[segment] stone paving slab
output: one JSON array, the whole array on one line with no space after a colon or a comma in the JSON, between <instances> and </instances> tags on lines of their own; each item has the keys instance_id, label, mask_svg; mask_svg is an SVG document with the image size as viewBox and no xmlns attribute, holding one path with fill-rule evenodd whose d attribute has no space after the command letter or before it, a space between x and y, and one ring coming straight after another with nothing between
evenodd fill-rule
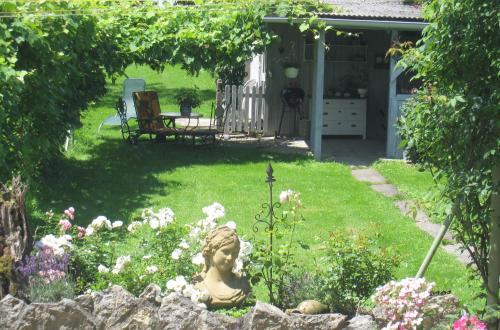
<instances>
[{"instance_id":1,"label":"stone paving slab","mask_svg":"<svg viewBox=\"0 0 500 330\"><path fill-rule=\"evenodd\" d=\"M354 169L353 171L352 169L352 174L356 179L360 181L367 182L375 184L381 184L385 183L385 179L381 176L379 172L373 169Z\"/></svg>"},{"instance_id":2,"label":"stone paving slab","mask_svg":"<svg viewBox=\"0 0 500 330\"><path fill-rule=\"evenodd\" d=\"M439 234L442 225L438 224L432 223L426 213L417 207L413 201L409 200L396 200L394 202L395 206L399 208L402 214L415 220L415 223L419 229L428 233L434 238ZM373 169L353 169L352 174L357 180L371 183L371 188L376 191L381 193L386 196L392 197L398 194L399 192L395 186L390 184L386 184L382 175L377 171ZM472 260L467 251L461 251L457 244L449 244L447 245L441 244L441 247L447 252L457 257L459 261L465 264L470 264ZM444 237L448 240L453 241L452 234L448 231Z\"/></svg>"},{"instance_id":3,"label":"stone paving slab","mask_svg":"<svg viewBox=\"0 0 500 330\"><path fill-rule=\"evenodd\" d=\"M395 186L391 184L374 184L370 187L374 190L386 196L391 197L395 196L399 194L399 192Z\"/></svg>"}]
</instances>

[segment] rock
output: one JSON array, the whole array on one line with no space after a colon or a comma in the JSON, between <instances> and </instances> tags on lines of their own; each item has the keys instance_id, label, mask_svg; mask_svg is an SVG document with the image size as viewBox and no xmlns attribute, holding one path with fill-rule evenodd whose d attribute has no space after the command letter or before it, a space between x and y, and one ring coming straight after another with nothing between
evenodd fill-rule
<instances>
[{"instance_id":1,"label":"rock","mask_svg":"<svg viewBox=\"0 0 500 330\"><path fill-rule=\"evenodd\" d=\"M283 312L278 308L272 305L264 303L258 301L254 307L248 314L243 317L242 321L242 329L256 329L279 330L289 329L289 317Z\"/></svg>"},{"instance_id":2,"label":"rock","mask_svg":"<svg viewBox=\"0 0 500 330\"><path fill-rule=\"evenodd\" d=\"M291 316L291 329L316 330L330 329L333 330L342 329L348 317L344 315L337 313L328 313L330 314L310 315L305 315L295 314Z\"/></svg>"},{"instance_id":3,"label":"rock","mask_svg":"<svg viewBox=\"0 0 500 330\"><path fill-rule=\"evenodd\" d=\"M161 295L161 289L158 285L154 284L149 284L140 295L139 298L159 306L160 305L162 300Z\"/></svg>"},{"instance_id":4,"label":"rock","mask_svg":"<svg viewBox=\"0 0 500 330\"><path fill-rule=\"evenodd\" d=\"M343 328L343 330L370 330L377 329L377 325L373 317L372 317L368 315L356 315L356 316L349 320L346 327Z\"/></svg>"},{"instance_id":5,"label":"rock","mask_svg":"<svg viewBox=\"0 0 500 330\"><path fill-rule=\"evenodd\" d=\"M248 314L239 319L208 311L179 294L171 294L161 300L161 306L157 301L161 292L157 286L151 285L137 298L119 286L114 286L102 292L82 295L72 300L64 299L57 303L41 303L27 304L21 300L9 295L0 301L0 328L5 329L129 329L202 329L206 330L217 329L237 330L241 329L254 330L268 329L272 330L287 329L303 329L307 330L324 329L334 330L339 329L346 325L347 316L339 314L304 315L298 314L288 315L272 305L258 302ZM355 325L363 324L362 319L350 321L345 329L358 329Z\"/></svg>"},{"instance_id":6,"label":"rock","mask_svg":"<svg viewBox=\"0 0 500 330\"><path fill-rule=\"evenodd\" d=\"M12 296L13 295L6 295L0 302L0 325L8 325L12 328L16 328L15 324L18 322L20 317L23 313L27 305L25 302Z\"/></svg>"},{"instance_id":7,"label":"rock","mask_svg":"<svg viewBox=\"0 0 500 330\"><path fill-rule=\"evenodd\" d=\"M112 286L111 288L100 293L93 293L92 295L94 302L94 312L95 322L98 329L123 329L127 328L144 329L158 328L157 308L153 305L145 301L135 297L120 286Z\"/></svg>"},{"instance_id":8,"label":"rock","mask_svg":"<svg viewBox=\"0 0 500 330\"><path fill-rule=\"evenodd\" d=\"M214 329L240 329L240 320L220 314L212 312L210 312L194 303L189 299L184 297L177 293L173 293L164 298L158 311L159 324L159 328L164 329L202 329L207 330Z\"/></svg>"},{"instance_id":9,"label":"rock","mask_svg":"<svg viewBox=\"0 0 500 330\"><path fill-rule=\"evenodd\" d=\"M337 329L341 329L348 317L341 314L332 314L310 315L293 314L289 316L276 307L271 305L260 302L257 302L254 308L242 320L242 329L270 329L274 330L289 329L305 329L303 330L329 329L333 330Z\"/></svg>"},{"instance_id":10,"label":"rock","mask_svg":"<svg viewBox=\"0 0 500 330\"><path fill-rule=\"evenodd\" d=\"M74 300L64 299L57 303L35 303L29 305L18 299L11 296L6 296L0 303L0 325L5 327L1 329L95 329L95 325L92 316Z\"/></svg>"},{"instance_id":11,"label":"rock","mask_svg":"<svg viewBox=\"0 0 500 330\"><path fill-rule=\"evenodd\" d=\"M85 295L81 295L75 298L75 301L84 309L89 313L93 314L94 308L94 302L92 296L89 294L83 294Z\"/></svg>"}]
</instances>

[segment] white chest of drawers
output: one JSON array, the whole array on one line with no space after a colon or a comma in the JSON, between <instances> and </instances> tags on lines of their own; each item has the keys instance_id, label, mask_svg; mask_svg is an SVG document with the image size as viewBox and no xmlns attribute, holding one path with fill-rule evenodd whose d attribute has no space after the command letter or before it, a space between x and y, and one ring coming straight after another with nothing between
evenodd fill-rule
<instances>
[{"instance_id":1,"label":"white chest of drawers","mask_svg":"<svg viewBox=\"0 0 500 330\"><path fill-rule=\"evenodd\" d=\"M323 122L322 135L361 135L365 140L366 136L366 99L323 99Z\"/></svg>"}]
</instances>

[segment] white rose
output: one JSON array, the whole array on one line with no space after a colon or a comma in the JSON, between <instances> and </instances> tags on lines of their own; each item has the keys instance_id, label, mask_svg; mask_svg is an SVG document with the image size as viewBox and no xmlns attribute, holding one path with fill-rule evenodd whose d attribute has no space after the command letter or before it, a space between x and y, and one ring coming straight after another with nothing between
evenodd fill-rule
<instances>
[{"instance_id":1,"label":"white rose","mask_svg":"<svg viewBox=\"0 0 500 330\"><path fill-rule=\"evenodd\" d=\"M154 265L146 267L146 273L151 274L156 273L158 271L158 267Z\"/></svg>"},{"instance_id":2,"label":"white rose","mask_svg":"<svg viewBox=\"0 0 500 330\"><path fill-rule=\"evenodd\" d=\"M92 235L94 232L94 228L92 226L88 226L85 231L85 235L88 236Z\"/></svg>"},{"instance_id":3,"label":"white rose","mask_svg":"<svg viewBox=\"0 0 500 330\"><path fill-rule=\"evenodd\" d=\"M196 265L203 265L205 264L205 260L202 254L200 253L199 253L192 257L192 263Z\"/></svg>"},{"instance_id":4,"label":"white rose","mask_svg":"<svg viewBox=\"0 0 500 330\"><path fill-rule=\"evenodd\" d=\"M187 241L183 240L179 243L179 247L183 249L188 249L189 247L189 245Z\"/></svg>"},{"instance_id":5,"label":"white rose","mask_svg":"<svg viewBox=\"0 0 500 330\"><path fill-rule=\"evenodd\" d=\"M171 291L176 287L177 283L175 280L171 279L172 280L168 280L166 284L167 289Z\"/></svg>"},{"instance_id":6,"label":"white rose","mask_svg":"<svg viewBox=\"0 0 500 330\"><path fill-rule=\"evenodd\" d=\"M194 285L189 284L187 285L186 285L182 291L183 296L186 297L192 297L192 296L196 291L193 286Z\"/></svg>"},{"instance_id":7,"label":"white rose","mask_svg":"<svg viewBox=\"0 0 500 330\"><path fill-rule=\"evenodd\" d=\"M118 228L122 226L123 224L123 222L119 220L115 221L112 224L112 228Z\"/></svg>"},{"instance_id":8,"label":"white rose","mask_svg":"<svg viewBox=\"0 0 500 330\"><path fill-rule=\"evenodd\" d=\"M98 272L101 273L107 273L109 272L109 268L108 268L105 266L101 264L98 267Z\"/></svg>"},{"instance_id":9,"label":"white rose","mask_svg":"<svg viewBox=\"0 0 500 330\"><path fill-rule=\"evenodd\" d=\"M142 226L142 223L137 221L135 221L131 223L127 228L129 232L133 232L134 231L138 228Z\"/></svg>"},{"instance_id":10,"label":"white rose","mask_svg":"<svg viewBox=\"0 0 500 330\"><path fill-rule=\"evenodd\" d=\"M159 219L154 218L152 218L149 220L149 224L152 229L155 230L158 228L159 228L160 224L158 220Z\"/></svg>"},{"instance_id":11,"label":"white rose","mask_svg":"<svg viewBox=\"0 0 500 330\"><path fill-rule=\"evenodd\" d=\"M153 256L149 255L146 255L142 257L143 260L147 260L151 258Z\"/></svg>"},{"instance_id":12,"label":"white rose","mask_svg":"<svg viewBox=\"0 0 500 330\"><path fill-rule=\"evenodd\" d=\"M229 227L231 229L235 230L236 228L236 223L234 221L230 221L226 223L225 226Z\"/></svg>"},{"instance_id":13,"label":"white rose","mask_svg":"<svg viewBox=\"0 0 500 330\"><path fill-rule=\"evenodd\" d=\"M175 249L172 253L171 255L172 259L176 260L180 259L181 253L182 255L182 250L180 249Z\"/></svg>"}]
</instances>

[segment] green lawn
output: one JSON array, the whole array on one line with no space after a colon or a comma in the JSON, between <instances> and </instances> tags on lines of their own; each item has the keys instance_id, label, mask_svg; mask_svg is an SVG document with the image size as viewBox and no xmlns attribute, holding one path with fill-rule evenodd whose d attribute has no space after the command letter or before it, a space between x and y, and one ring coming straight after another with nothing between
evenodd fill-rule
<instances>
[{"instance_id":1,"label":"green lawn","mask_svg":"<svg viewBox=\"0 0 500 330\"><path fill-rule=\"evenodd\" d=\"M276 184L276 197L282 189L290 188L302 193L306 223L298 231L299 238L311 244L312 251L299 257L307 265L311 265L314 257L320 254L318 237L339 229L363 232L377 238L378 244L395 249L401 256L402 262L396 273L398 278L413 276L431 243L432 238L418 229L413 221L402 216L394 206L391 199L383 197L364 184L353 179L347 166L329 162L318 163L306 156L271 152L257 146L225 145L218 147L181 145L173 143L157 144L144 141L136 145L126 145L121 139L118 127L104 127L99 135L95 132L101 120L113 112L112 105L120 93L120 80L111 87L108 94L85 114L82 128L76 131L75 144L64 159L54 164L44 175L43 184L30 192L31 208L60 211L71 205L77 209L77 223L83 225L102 214L113 220L119 219L129 222L145 207L171 207L180 223L191 223L203 217L201 208L216 201L226 206L226 219L237 222L240 234L251 237L254 217L260 210L260 205L268 199L268 188L264 181L267 163L271 161L275 170ZM450 290L465 302L474 307L477 288L469 284L469 272L451 256L439 251L429 269L427 279L438 282L437 290ZM160 96L171 95L173 89L178 88L181 82L194 84L195 78L186 78L179 69L168 69L160 76L144 68L132 68L126 72L131 77L145 77L149 87L156 86ZM212 79L207 75L201 75L196 84L208 93ZM168 99L162 105L168 107ZM207 96L206 104L211 102Z\"/></svg>"},{"instance_id":2,"label":"green lawn","mask_svg":"<svg viewBox=\"0 0 500 330\"><path fill-rule=\"evenodd\" d=\"M410 199L415 201L429 216L434 223L439 223L444 221L444 214L446 206L441 198L440 191L437 185L434 181L430 172L423 170L416 165L408 164L403 161L392 161L378 161L372 166L376 169L385 177L388 182L394 184L402 194L395 199Z\"/></svg>"}]
</instances>

